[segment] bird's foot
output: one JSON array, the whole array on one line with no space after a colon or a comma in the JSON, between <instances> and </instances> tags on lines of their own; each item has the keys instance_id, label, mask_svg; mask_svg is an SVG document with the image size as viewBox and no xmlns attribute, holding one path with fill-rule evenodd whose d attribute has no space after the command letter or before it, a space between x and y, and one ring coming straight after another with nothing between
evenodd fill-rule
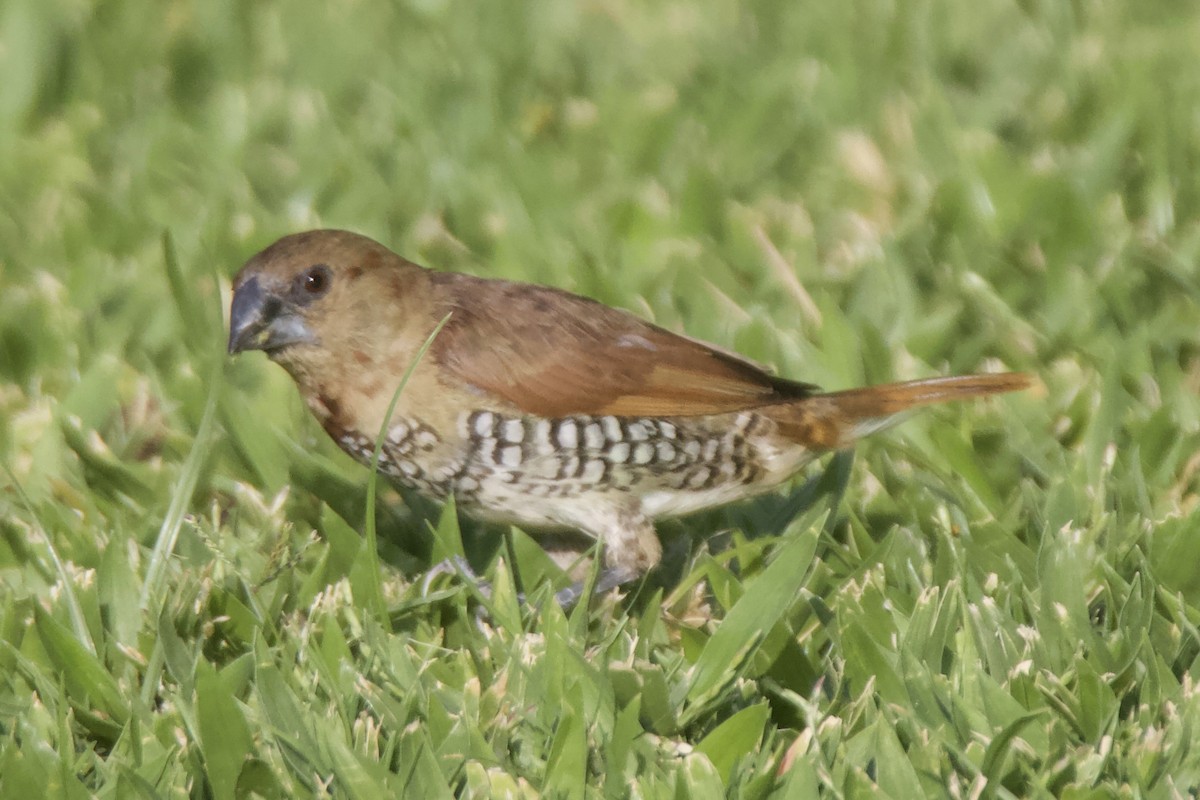
<instances>
[{"instance_id":1,"label":"bird's foot","mask_svg":"<svg viewBox=\"0 0 1200 800\"><path fill-rule=\"evenodd\" d=\"M553 598L564 611L573 608L590 590L590 595L600 595L634 582L641 576L638 572L627 567L605 567L600 571L593 586L587 580L574 583L555 593ZM434 580L443 575L456 575L468 579L486 600L491 598L492 587L490 582L479 576L462 556L455 555L442 561L429 570L422 580L422 594L428 594ZM529 602L524 592L517 594L517 602L524 607Z\"/></svg>"},{"instance_id":2,"label":"bird's foot","mask_svg":"<svg viewBox=\"0 0 1200 800\"><path fill-rule=\"evenodd\" d=\"M637 580L640 576L637 572L626 567L606 567L599 573L591 590L591 595L599 595L620 587ZM575 606L583 597L588 590L588 581L575 583L555 593L555 599L563 609L569 609Z\"/></svg>"},{"instance_id":3,"label":"bird's foot","mask_svg":"<svg viewBox=\"0 0 1200 800\"><path fill-rule=\"evenodd\" d=\"M428 594L434 580L443 575L457 575L470 580L485 598L491 598L491 583L478 575L473 569L465 558L459 555L454 555L433 566L426 574L422 580L422 594Z\"/></svg>"}]
</instances>

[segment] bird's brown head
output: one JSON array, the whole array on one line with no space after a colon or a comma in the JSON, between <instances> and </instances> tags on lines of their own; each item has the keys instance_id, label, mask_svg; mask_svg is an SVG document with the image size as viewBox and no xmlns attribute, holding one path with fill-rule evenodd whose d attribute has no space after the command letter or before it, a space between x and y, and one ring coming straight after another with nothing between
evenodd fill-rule
<instances>
[{"instance_id":1,"label":"bird's brown head","mask_svg":"<svg viewBox=\"0 0 1200 800\"><path fill-rule=\"evenodd\" d=\"M234 279L228 347L230 354L258 349L286 368L299 381L353 358L362 363L379 355L378 331L402 325L412 288L424 271L370 239L347 231L317 230L286 236L251 258Z\"/></svg>"}]
</instances>

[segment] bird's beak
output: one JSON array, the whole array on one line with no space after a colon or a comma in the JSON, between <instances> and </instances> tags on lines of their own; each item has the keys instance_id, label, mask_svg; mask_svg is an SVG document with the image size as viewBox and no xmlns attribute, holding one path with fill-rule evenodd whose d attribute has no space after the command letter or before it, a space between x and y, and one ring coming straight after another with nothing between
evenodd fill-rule
<instances>
[{"instance_id":1,"label":"bird's beak","mask_svg":"<svg viewBox=\"0 0 1200 800\"><path fill-rule=\"evenodd\" d=\"M315 338L303 319L287 304L274 294L263 289L257 277L250 277L238 287L234 294L231 306L228 351L231 355L240 352L257 349L269 352L294 344L314 342Z\"/></svg>"}]
</instances>

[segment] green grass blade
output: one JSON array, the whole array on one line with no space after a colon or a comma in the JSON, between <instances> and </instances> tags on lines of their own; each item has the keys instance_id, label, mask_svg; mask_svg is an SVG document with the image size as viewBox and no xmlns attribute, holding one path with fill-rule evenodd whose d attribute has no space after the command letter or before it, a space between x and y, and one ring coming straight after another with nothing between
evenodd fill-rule
<instances>
[{"instance_id":1,"label":"green grass blade","mask_svg":"<svg viewBox=\"0 0 1200 800\"><path fill-rule=\"evenodd\" d=\"M35 606L35 623L39 636L57 671L67 683L69 689L79 704L87 708L85 698L117 722L123 724L130 712L120 686L94 652L89 650L46 612Z\"/></svg>"},{"instance_id":2,"label":"green grass blade","mask_svg":"<svg viewBox=\"0 0 1200 800\"><path fill-rule=\"evenodd\" d=\"M784 539L773 560L762 573L747 581L744 593L722 621L693 666L691 680L682 686L684 695L675 699L696 703L730 680L738 667L745 663L767 633L782 617L795 600L810 570L820 533L819 519L826 513L814 510L803 517L793 527L793 533Z\"/></svg>"},{"instance_id":3,"label":"green grass blade","mask_svg":"<svg viewBox=\"0 0 1200 800\"><path fill-rule=\"evenodd\" d=\"M756 752L760 744L770 713L770 706L766 703L758 703L739 711L716 727L698 743L696 751L707 756L717 770L723 782L728 785L735 766L742 757Z\"/></svg>"},{"instance_id":4,"label":"green grass blade","mask_svg":"<svg viewBox=\"0 0 1200 800\"><path fill-rule=\"evenodd\" d=\"M196 713L200 742L210 786L215 800L232 800L237 796L236 789L242 769L252 751L252 742L245 718L231 692L215 669L204 661L199 663L196 672Z\"/></svg>"},{"instance_id":5,"label":"green grass blade","mask_svg":"<svg viewBox=\"0 0 1200 800\"><path fill-rule=\"evenodd\" d=\"M41 522L31 501L8 464L3 464L3 468L36 530L53 564L73 631L78 642L94 656L97 652L74 587L74 578L69 574L54 545Z\"/></svg>"},{"instance_id":6,"label":"green grass blade","mask_svg":"<svg viewBox=\"0 0 1200 800\"><path fill-rule=\"evenodd\" d=\"M449 313L440 320L427 337L404 373L391 398L375 441L369 472L365 505L365 542L367 566L376 576L370 606L374 608L381 624L390 630L390 621L378 576L379 568L375 514L378 476L378 464L396 406L403 391L415 370L428 351L434 341L451 317Z\"/></svg>"},{"instance_id":7,"label":"green grass blade","mask_svg":"<svg viewBox=\"0 0 1200 800\"><path fill-rule=\"evenodd\" d=\"M161 597L168 563L173 553L183 521L211 447L219 395L222 389L224 373L220 361L214 361L209 378L209 389L202 416L190 451L184 462L172 494L171 501L159 529L143 581L140 605L143 610L152 612Z\"/></svg>"}]
</instances>

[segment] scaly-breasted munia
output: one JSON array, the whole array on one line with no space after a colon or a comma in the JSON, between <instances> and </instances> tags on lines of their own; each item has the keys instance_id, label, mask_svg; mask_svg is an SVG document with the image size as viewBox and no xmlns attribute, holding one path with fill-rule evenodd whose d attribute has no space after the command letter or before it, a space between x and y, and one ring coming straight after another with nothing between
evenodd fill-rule
<instances>
[{"instance_id":1,"label":"scaly-breasted munia","mask_svg":"<svg viewBox=\"0 0 1200 800\"><path fill-rule=\"evenodd\" d=\"M821 394L813 385L782 379L731 352L657 327L620 310L557 289L423 269L364 236L332 229L286 236L250 259L234 280L228 351L262 350L291 374L310 409L334 441L359 461L369 464L386 411L403 374L440 320L449 318L406 384L387 427L378 469L394 482L439 500L453 494L460 508L478 517L538 529L573 529L601 541L611 586L636 577L658 564L662 550L652 520L700 511L763 492L786 480L817 455L850 444L911 407L1026 388L1030 380L1018 373L946 377Z\"/></svg>"}]
</instances>

